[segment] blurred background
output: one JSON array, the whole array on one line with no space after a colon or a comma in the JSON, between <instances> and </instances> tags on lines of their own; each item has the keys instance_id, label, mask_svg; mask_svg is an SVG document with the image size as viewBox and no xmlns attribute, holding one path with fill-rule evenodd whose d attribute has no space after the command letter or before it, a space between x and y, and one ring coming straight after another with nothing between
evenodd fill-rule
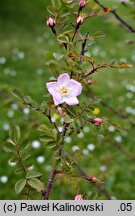
<instances>
[{"instance_id":1,"label":"blurred background","mask_svg":"<svg viewBox=\"0 0 135 216\"><path fill-rule=\"evenodd\" d=\"M36 122L44 122L44 118L27 107L22 106L10 93L12 89L18 87L23 91L25 95L30 95L36 101L40 103L45 90L44 86L50 77L46 64L49 59L53 58L54 53L62 54L62 49L58 45L50 30L46 25L47 9L47 5L51 2L48 0L35 0L31 1L25 0L1 0L0 13L0 146L0 199L19 199L14 190L14 186L20 176L14 174L15 164L9 161L10 155L4 152L2 148L2 144L8 137L8 131L11 125L18 124L21 128L21 133L29 137L31 144L31 152L33 160L33 167L42 173L46 185L50 173L52 162L51 157L51 153L39 140L39 134L37 131ZM134 69L106 69L95 74L96 84L92 86L93 91L95 95L101 98L104 102L95 107L94 115L97 117L106 117L109 122L108 126L97 131L92 125L86 125L78 136L74 137L66 137L66 149L82 165L89 175L95 176L105 182L104 187L111 199L135 199L135 138L134 134L135 104L135 88ZM100 64L104 58L108 63L114 60L123 61L135 65L135 35L122 28L120 23L110 13L102 17L98 17L91 20L87 21L82 30L83 35L88 31L92 33L100 30L104 32L106 37L96 41L96 45L91 47L87 55L91 56L96 59ZM50 199L73 199L77 193L81 193L85 195L90 199L107 199L107 195L99 192L95 185L89 183L82 180L76 182L61 176L57 176ZM105 5L118 10L119 14L131 25L135 28L133 19L134 13L133 7L130 3L126 6L122 5L118 0L102 1ZM120 116L123 113L125 117Z\"/></svg>"}]
</instances>

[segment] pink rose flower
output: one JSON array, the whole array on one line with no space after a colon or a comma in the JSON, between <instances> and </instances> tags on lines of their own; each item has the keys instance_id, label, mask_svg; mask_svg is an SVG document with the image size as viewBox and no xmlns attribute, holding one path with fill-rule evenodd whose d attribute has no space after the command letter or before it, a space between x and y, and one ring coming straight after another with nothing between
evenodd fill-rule
<instances>
[{"instance_id":1,"label":"pink rose flower","mask_svg":"<svg viewBox=\"0 0 135 216\"><path fill-rule=\"evenodd\" d=\"M83 196L80 194L75 196L75 200L79 201L77 200L83 200Z\"/></svg>"},{"instance_id":2,"label":"pink rose flower","mask_svg":"<svg viewBox=\"0 0 135 216\"><path fill-rule=\"evenodd\" d=\"M96 119L92 119L91 122L97 126L101 125L103 121L103 119L99 118L94 118Z\"/></svg>"},{"instance_id":3,"label":"pink rose flower","mask_svg":"<svg viewBox=\"0 0 135 216\"><path fill-rule=\"evenodd\" d=\"M82 24L84 20L83 17L79 16L76 21L77 24L80 25Z\"/></svg>"},{"instance_id":4,"label":"pink rose flower","mask_svg":"<svg viewBox=\"0 0 135 216\"><path fill-rule=\"evenodd\" d=\"M79 5L81 8L85 7L86 3L86 1L84 0L80 0Z\"/></svg>"},{"instance_id":5,"label":"pink rose flower","mask_svg":"<svg viewBox=\"0 0 135 216\"><path fill-rule=\"evenodd\" d=\"M50 82L46 84L46 86L50 94L52 95L53 99L55 105L57 105L61 104L65 102L66 103L70 106L75 105L77 105L79 102L77 98L81 93L82 91L82 87L80 83L73 79L70 79L69 75L66 73L59 75L57 82Z\"/></svg>"},{"instance_id":6,"label":"pink rose flower","mask_svg":"<svg viewBox=\"0 0 135 216\"><path fill-rule=\"evenodd\" d=\"M47 26L52 27L54 27L56 23L56 21L52 18L50 17L47 21Z\"/></svg>"}]
</instances>

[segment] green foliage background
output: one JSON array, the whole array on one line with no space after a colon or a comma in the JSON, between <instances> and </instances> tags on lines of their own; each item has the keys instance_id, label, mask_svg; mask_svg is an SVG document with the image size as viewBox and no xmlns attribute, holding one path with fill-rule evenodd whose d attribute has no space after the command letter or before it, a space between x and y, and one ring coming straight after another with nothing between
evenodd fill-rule
<instances>
[{"instance_id":1,"label":"green foliage background","mask_svg":"<svg viewBox=\"0 0 135 216\"><path fill-rule=\"evenodd\" d=\"M37 132L37 122L44 123L46 119L33 111L30 111L29 115L24 114L22 105L8 93L15 87L19 87L26 95L30 95L36 101L40 103L45 90L44 86L50 77L46 64L48 60L52 58L54 53L62 53L62 48L60 49L54 37L46 26L46 20L47 12L46 8L50 1L46 0L20 1L22 0L1 0L0 15L0 58L4 57L7 61L3 64L0 64L0 199L16 199L20 198L14 193L14 186L16 182L20 177L14 174L14 167L11 167L8 162L11 157L2 150L2 142L8 138L8 131L3 129L8 125L18 124L21 128L21 132L32 142L34 140L39 140L39 132ZM98 105L100 112L97 116L102 118L104 115L115 128L115 132L110 132L107 126L98 130L91 125L85 128L81 135L76 137L72 138L71 142L66 144L66 149L85 169L89 175L94 175L105 182L104 187L108 192L112 198L121 199L135 199L135 170L134 166L135 156L135 144L134 127L129 123L134 120L135 112L135 90L134 69L121 70L117 69L107 69L93 75L97 82L92 86L92 90L95 95L100 97L113 107L116 111L119 110L127 115L129 119L121 119L101 104ZM89 53L100 63L104 57L108 61L126 59L128 63L135 64L135 42L134 35L122 29L119 24L110 13L104 17L98 17L87 21L82 30L83 34L87 31L94 32L100 30L104 32L107 37L96 41L96 45L89 49ZM77 193L82 193L93 199L106 199L106 197L98 192L94 185L83 180L71 180L61 176L57 176L50 199L73 199ZM52 162L51 157L52 153L42 144L39 149L35 149L31 148L31 152L35 169L43 174L43 179L46 185L49 175ZM128 9L120 5L119 1L102 1L108 6L118 9L121 16L131 24L134 24L130 13ZM91 143L95 145L95 150L89 153L86 146ZM41 164L37 161L37 156L45 156L45 162ZM8 177L7 183L2 183L1 178L3 175ZM80 150L73 152L72 146L78 146ZM19 108L14 111L14 104L19 103Z\"/></svg>"}]
</instances>

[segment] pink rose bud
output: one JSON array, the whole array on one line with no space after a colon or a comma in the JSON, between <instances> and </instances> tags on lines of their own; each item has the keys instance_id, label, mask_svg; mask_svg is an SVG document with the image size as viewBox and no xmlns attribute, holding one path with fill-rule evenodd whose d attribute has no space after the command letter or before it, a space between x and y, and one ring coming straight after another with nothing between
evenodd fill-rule
<instances>
[{"instance_id":1,"label":"pink rose bud","mask_svg":"<svg viewBox=\"0 0 135 216\"><path fill-rule=\"evenodd\" d=\"M81 25L82 24L84 20L83 17L79 16L76 21L77 25Z\"/></svg>"},{"instance_id":2,"label":"pink rose bud","mask_svg":"<svg viewBox=\"0 0 135 216\"><path fill-rule=\"evenodd\" d=\"M51 27L51 28L55 26L56 22L53 18L50 17L47 21L47 26Z\"/></svg>"},{"instance_id":3,"label":"pink rose bud","mask_svg":"<svg viewBox=\"0 0 135 216\"><path fill-rule=\"evenodd\" d=\"M98 181L96 177L92 177L92 182L95 183Z\"/></svg>"},{"instance_id":4,"label":"pink rose bud","mask_svg":"<svg viewBox=\"0 0 135 216\"><path fill-rule=\"evenodd\" d=\"M75 196L75 200L79 201L77 200L83 200L83 196L80 194Z\"/></svg>"},{"instance_id":5,"label":"pink rose bud","mask_svg":"<svg viewBox=\"0 0 135 216\"><path fill-rule=\"evenodd\" d=\"M101 125L103 121L103 119L99 118L94 118L96 119L92 119L91 122L97 126Z\"/></svg>"},{"instance_id":6,"label":"pink rose bud","mask_svg":"<svg viewBox=\"0 0 135 216\"><path fill-rule=\"evenodd\" d=\"M84 0L80 0L79 5L81 8L85 7L86 3L86 1Z\"/></svg>"}]
</instances>

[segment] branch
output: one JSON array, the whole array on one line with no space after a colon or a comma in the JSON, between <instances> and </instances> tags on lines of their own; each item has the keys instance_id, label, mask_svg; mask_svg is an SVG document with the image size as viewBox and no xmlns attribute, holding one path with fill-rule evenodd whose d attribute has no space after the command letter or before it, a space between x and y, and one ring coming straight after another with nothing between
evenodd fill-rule
<instances>
[{"instance_id":1,"label":"branch","mask_svg":"<svg viewBox=\"0 0 135 216\"><path fill-rule=\"evenodd\" d=\"M117 10L110 10L110 14L111 12L115 17L118 21L119 19L120 24L121 22L123 26L127 28L130 32L135 33L135 29L131 26L124 20L120 17L120 15L115 11ZM97 0L94 0L94 2L98 4L98 5L103 9L107 8Z\"/></svg>"},{"instance_id":2,"label":"branch","mask_svg":"<svg viewBox=\"0 0 135 216\"><path fill-rule=\"evenodd\" d=\"M63 126L63 130L61 134L63 142L64 142L65 137L69 124L69 123L64 122Z\"/></svg>"},{"instance_id":3,"label":"branch","mask_svg":"<svg viewBox=\"0 0 135 216\"><path fill-rule=\"evenodd\" d=\"M108 64L104 64L96 66L94 63L90 62L90 63L92 66L93 67L91 71L85 74L85 78L94 73L97 71L99 70L97 69L107 68L108 67L112 67L111 63L110 65Z\"/></svg>"},{"instance_id":4,"label":"branch","mask_svg":"<svg viewBox=\"0 0 135 216\"><path fill-rule=\"evenodd\" d=\"M87 174L81 166L81 165L76 162L77 161L72 160L72 159L69 154L62 149L61 152L62 150L62 155L64 158L69 160L76 168L82 176L84 178L88 181L92 181L90 182L95 183L93 180L96 178L93 176L91 176L87 175ZM111 196L109 194L100 184L96 184L96 187L100 193L101 193L109 200L111 200Z\"/></svg>"},{"instance_id":5,"label":"branch","mask_svg":"<svg viewBox=\"0 0 135 216\"><path fill-rule=\"evenodd\" d=\"M89 33L88 31L85 36L85 38L82 42L82 44L81 55L83 55L84 57L86 50L86 45Z\"/></svg>"},{"instance_id":6,"label":"branch","mask_svg":"<svg viewBox=\"0 0 135 216\"><path fill-rule=\"evenodd\" d=\"M64 171L60 170L56 170L52 171L52 172L49 179L46 191L41 195L43 195L43 199L46 200L48 200L50 195L51 190L54 182L55 176L58 174L64 174Z\"/></svg>"},{"instance_id":7,"label":"branch","mask_svg":"<svg viewBox=\"0 0 135 216\"><path fill-rule=\"evenodd\" d=\"M119 118L123 119L127 119L132 126L135 126L135 123L131 121L130 120L127 115L121 112L120 110L116 109L116 110L110 105L105 101L102 100L101 103L104 107L108 108L112 113L116 114Z\"/></svg>"}]
</instances>

